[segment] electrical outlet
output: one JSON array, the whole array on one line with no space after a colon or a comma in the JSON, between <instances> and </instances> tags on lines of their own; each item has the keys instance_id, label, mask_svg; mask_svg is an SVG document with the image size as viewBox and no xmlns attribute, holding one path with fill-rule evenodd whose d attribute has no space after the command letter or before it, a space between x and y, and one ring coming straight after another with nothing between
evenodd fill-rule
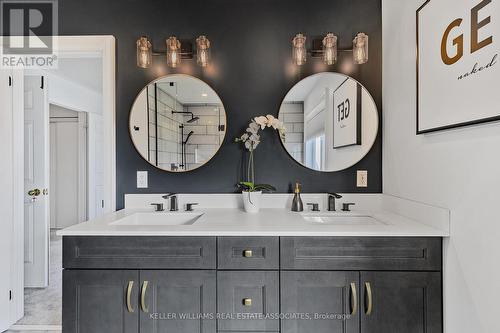
<instances>
[{"instance_id":1,"label":"electrical outlet","mask_svg":"<svg viewBox=\"0 0 500 333\"><path fill-rule=\"evenodd\" d=\"M148 172L146 171L137 171L137 188L148 188Z\"/></svg>"},{"instance_id":2,"label":"electrical outlet","mask_svg":"<svg viewBox=\"0 0 500 333\"><path fill-rule=\"evenodd\" d=\"M357 170L357 187L367 187L367 170Z\"/></svg>"}]
</instances>

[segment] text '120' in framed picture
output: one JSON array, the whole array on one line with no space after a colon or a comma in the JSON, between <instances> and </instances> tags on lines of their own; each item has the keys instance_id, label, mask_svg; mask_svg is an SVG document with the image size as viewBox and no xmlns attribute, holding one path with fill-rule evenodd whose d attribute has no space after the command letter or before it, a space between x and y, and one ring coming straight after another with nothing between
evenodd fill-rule
<instances>
[{"instance_id":1,"label":"text '120' in framed picture","mask_svg":"<svg viewBox=\"0 0 500 333\"><path fill-rule=\"evenodd\" d=\"M349 146L357 145L361 145L361 126L362 104L362 86L354 80L346 79L333 93L333 148L336 149Z\"/></svg>"}]
</instances>

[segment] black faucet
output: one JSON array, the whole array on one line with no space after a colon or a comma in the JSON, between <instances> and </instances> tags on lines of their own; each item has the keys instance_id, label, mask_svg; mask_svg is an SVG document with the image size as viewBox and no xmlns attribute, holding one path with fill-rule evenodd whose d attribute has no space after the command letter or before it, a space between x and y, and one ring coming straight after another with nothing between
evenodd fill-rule
<instances>
[{"instance_id":1,"label":"black faucet","mask_svg":"<svg viewBox=\"0 0 500 333\"><path fill-rule=\"evenodd\" d=\"M328 193L328 211L336 211L335 204L335 199L339 199L343 197L342 196L336 193Z\"/></svg>"},{"instance_id":2,"label":"black faucet","mask_svg":"<svg viewBox=\"0 0 500 333\"><path fill-rule=\"evenodd\" d=\"M163 195L162 198L166 199L170 198L170 211L178 211L178 207L177 194L175 193L170 193Z\"/></svg>"},{"instance_id":3,"label":"black faucet","mask_svg":"<svg viewBox=\"0 0 500 333\"><path fill-rule=\"evenodd\" d=\"M306 204L312 207L311 211L315 212L319 212L320 211L319 208L319 204L317 203L308 203Z\"/></svg>"}]
</instances>

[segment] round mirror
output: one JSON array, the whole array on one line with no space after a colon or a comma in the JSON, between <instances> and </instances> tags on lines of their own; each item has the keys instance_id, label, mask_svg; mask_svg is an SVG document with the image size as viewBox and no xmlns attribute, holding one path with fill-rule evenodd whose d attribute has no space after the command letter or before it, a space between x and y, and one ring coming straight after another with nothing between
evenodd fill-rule
<instances>
[{"instance_id":1,"label":"round mirror","mask_svg":"<svg viewBox=\"0 0 500 333\"><path fill-rule=\"evenodd\" d=\"M137 150L143 158L153 165L163 170L174 172L183 172L193 170L208 162L218 151L224 139L226 131L226 114L221 100L215 91L203 81L192 76L175 74L162 77L148 84L138 95L131 109L129 120L129 129L132 140Z\"/></svg>"},{"instance_id":2,"label":"round mirror","mask_svg":"<svg viewBox=\"0 0 500 333\"><path fill-rule=\"evenodd\" d=\"M319 171L339 171L350 167L362 159L368 152L374 143L377 136L379 121L377 107L369 92L356 80L342 74L325 72L310 76L300 81L287 93L280 107L279 118L285 125L286 135L282 142L288 153L298 162L304 166Z\"/></svg>"}]
</instances>

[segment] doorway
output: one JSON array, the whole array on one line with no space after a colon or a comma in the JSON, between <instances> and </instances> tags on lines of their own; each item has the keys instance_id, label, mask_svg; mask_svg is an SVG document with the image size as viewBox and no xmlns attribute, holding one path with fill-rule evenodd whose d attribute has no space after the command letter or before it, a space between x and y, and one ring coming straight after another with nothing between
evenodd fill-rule
<instances>
[{"instance_id":1,"label":"doorway","mask_svg":"<svg viewBox=\"0 0 500 333\"><path fill-rule=\"evenodd\" d=\"M7 305L8 312L0 321L0 332L10 326L10 331L57 331L61 329L62 269L62 240L55 235L55 231L115 210L114 113L115 109L114 94L114 38L110 36L58 36L59 64L58 69L4 72L8 82L7 89L0 87L10 101L5 110L16 120L12 125L12 133L24 133L24 137L13 136L11 142L13 160L5 160L5 165L12 165L12 187L23 192L24 200L14 191L12 195L13 218L10 225L0 225L2 230L10 234L12 241L6 253L11 262L8 284L10 299L6 305L0 299L0 307ZM15 173L20 160L22 173ZM18 117L21 112L25 118Z\"/></svg>"}]
</instances>

